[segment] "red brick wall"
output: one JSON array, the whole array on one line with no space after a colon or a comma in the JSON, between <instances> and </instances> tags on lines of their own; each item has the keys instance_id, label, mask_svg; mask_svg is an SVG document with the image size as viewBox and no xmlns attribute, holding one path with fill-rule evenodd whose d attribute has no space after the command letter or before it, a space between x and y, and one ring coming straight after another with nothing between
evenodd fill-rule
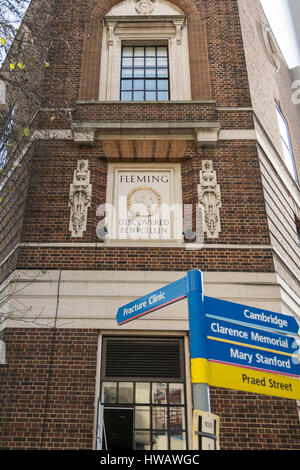
<instances>
[{"instance_id":1,"label":"red brick wall","mask_svg":"<svg viewBox=\"0 0 300 470\"><path fill-rule=\"evenodd\" d=\"M50 329L15 329L6 331L4 338L6 345L7 365L0 365L0 387L1 391L0 400L0 449L92 449L95 387L97 339L98 335L97 331L89 330L55 330Z\"/></svg>"},{"instance_id":2,"label":"red brick wall","mask_svg":"<svg viewBox=\"0 0 300 470\"><path fill-rule=\"evenodd\" d=\"M93 444L93 431L97 343L98 332L94 330L68 329L20 329L6 330L4 335L7 353L7 365L0 365L0 389L5 392L0 394L0 449L91 449ZM300 449L300 425L295 401L211 387L211 401L212 411L220 416L221 450Z\"/></svg>"},{"instance_id":3,"label":"red brick wall","mask_svg":"<svg viewBox=\"0 0 300 470\"><path fill-rule=\"evenodd\" d=\"M300 450L300 423L295 400L284 399L268 396L211 387L211 404L212 412L220 416L220 432L221 450Z\"/></svg>"},{"instance_id":4,"label":"red brick wall","mask_svg":"<svg viewBox=\"0 0 300 470\"><path fill-rule=\"evenodd\" d=\"M34 171L31 179L22 237L22 243L78 242L101 243L96 236L96 227L99 220L96 215L97 206L106 201L106 179L107 165L100 142L91 148L79 147L71 142L41 142L36 151L33 163ZM202 158L213 160L222 195L221 224L222 230L218 239L213 242L218 244L269 245L269 237L256 146L251 142L240 142L224 141L215 149L208 150L198 155L192 143L188 144L182 166L182 180L183 202L197 206L197 188ZM273 271L272 254L269 249L249 249L235 250L229 249L190 251L184 249L123 249L100 247L77 248L63 247L58 248L25 246L20 248L18 266L24 268L103 269L120 269L185 270L199 267L204 270L239 271L255 271L268 272ZM70 210L68 203L70 184L73 180L73 174L79 158L88 159L92 186L92 204L88 211L88 228L81 239L72 239L69 229Z\"/></svg>"},{"instance_id":5,"label":"red brick wall","mask_svg":"<svg viewBox=\"0 0 300 470\"><path fill-rule=\"evenodd\" d=\"M174 0L174 4L178 6L183 10L187 17L188 25L188 34L191 76L191 83L192 99L207 99L211 98L210 79L208 65L206 32L205 23L201 18L198 9L192 1L188 0ZM99 93L99 79L103 26L103 16L120 0L107 0L100 3L91 9L89 19L85 26L82 67L80 89L80 98L97 100Z\"/></svg>"},{"instance_id":6,"label":"red brick wall","mask_svg":"<svg viewBox=\"0 0 300 470\"><path fill-rule=\"evenodd\" d=\"M216 98L219 105L228 106L250 106L250 98L247 73L245 63L237 0L227 0L227 2L198 0L173 0L176 4L184 10L187 16L189 25L189 45L192 91L192 99L196 100ZM56 4L56 15L53 21L52 29L55 39L49 53L48 60L52 67L48 69L44 88L47 98L61 106L72 103L79 99L98 100L102 21L102 16L118 1L114 0L106 0L99 2L96 6L93 0L71 2L63 0Z\"/></svg>"}]
</instances>

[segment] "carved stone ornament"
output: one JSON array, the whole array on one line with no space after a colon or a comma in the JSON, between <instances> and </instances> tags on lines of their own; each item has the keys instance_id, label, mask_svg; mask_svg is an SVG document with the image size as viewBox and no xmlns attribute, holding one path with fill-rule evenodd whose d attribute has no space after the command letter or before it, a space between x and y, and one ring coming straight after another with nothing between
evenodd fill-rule
<instances>
[{"instance_id":1,"label":"carved stone ornament","mask_svg":"<svg viewBox=\"0 0 300 470\"><path fill-rule=\"evenodd\" d=\"M220 219L221 198L220 187L217 183L217 178L216 173L213 169L213 163L209 160L204 160L202 163L202 169L200 172L200 183L198 186L198 201L200 205L202 205L204 213L204 231L207 235L208 238L218 238L219 234L221 230Z\"/></svg>"},{"instance_id":2,"label":"carved stone ornament","mask_svg":"<svg viewBox=\"0 0 300 470\"><path fill-rule=\"evenodd\" d=\"M280 70L280 61L279 52L275 37L269 25L263 24L262 26L263 36L268 55L270 60L274 67L277 72Z\"/></svg>"},{"instance_id":3,"label":"carved stone ornament","mask_svg":"<svg viewBox=\"0 0 300 470\"><path fill-rule=\"evenodd\" d=\"M145 186L146 187L137 187L130 191L127 198L127 206L128 212L132 215L136 217L149 217L155 214L159 211L161 204L161 197L159 193L153 188Z\"/></svg>"},{"instance_id":4,"label":"carved stone ornament","mask_svg":"<svg viewBox=\"0 0 300 470\"><path fill-rule=\"evenodd\" d=\"M77 168L74 172L73 182L70 186L69 202L69 206L71 209L69 229L72 233L72 237L82 237L87 225L87 213L91 203L91 198L92 186L90 183L90 172L88 169L88 160L78 160Z\"/></svg>"},{"instance_id":5,"label":"carved stone ornament","mask_svg":"<svg viewBox=\"0 0 300 470\"><path fill-rule=\"evenodd\" d=\"M148 15L151 14L154 9L156 0L135 0L136 5L135 8L138 14L144 15Z\"/></svg>"}]
</instances>

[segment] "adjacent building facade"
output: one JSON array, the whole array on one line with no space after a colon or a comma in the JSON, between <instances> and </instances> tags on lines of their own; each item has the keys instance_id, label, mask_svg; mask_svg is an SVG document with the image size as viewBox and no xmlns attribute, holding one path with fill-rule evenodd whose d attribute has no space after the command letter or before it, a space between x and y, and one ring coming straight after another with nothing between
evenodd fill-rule
<instances>
[{"instance_id":1,"label":"adjacent building facade","mask_svg":"<svg viewBox=\"0 0 300 470\"><path fill-rule=\"evenodd\" d=\"M181 277L188 269L202 270L206 295L300 317L300 186L300 114L295 73L288 69L259 2L243 0L216 1L190 0L117 0L56 2L52 25L53 37L62 38L57 47L49 47L41 88L44 98L33 115L31 133L16 164L13 155L3 164L2 197L4 202L1 253L3 316L1 337L5 347L5 360L0 366L1 390L0 447L12 449L113 449L170 450L192 449L192 391L190 373L187 302L181 301L121 327L114 320L120 306ZM210 387L211 410L220 416L220 449L300 449L300 427L297 401L226 389ZM10 188L22 187L22 201Z\"/></svg>"}]
</instances>

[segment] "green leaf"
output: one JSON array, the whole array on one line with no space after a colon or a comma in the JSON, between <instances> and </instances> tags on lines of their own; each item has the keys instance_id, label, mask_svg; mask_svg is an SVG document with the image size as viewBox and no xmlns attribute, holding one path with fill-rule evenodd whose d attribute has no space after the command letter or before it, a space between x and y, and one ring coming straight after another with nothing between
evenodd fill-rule
<instances>
[{"instance_id":1,"label":"green leaf","mask_svg":"<svg viewBox=\"0 0 300 470\"><path fill-rule=\"evenodd\" d=\"M29 129L28 128L24 128L24 134L27 138L29 135Z\"/></svg>"}]
</instances>

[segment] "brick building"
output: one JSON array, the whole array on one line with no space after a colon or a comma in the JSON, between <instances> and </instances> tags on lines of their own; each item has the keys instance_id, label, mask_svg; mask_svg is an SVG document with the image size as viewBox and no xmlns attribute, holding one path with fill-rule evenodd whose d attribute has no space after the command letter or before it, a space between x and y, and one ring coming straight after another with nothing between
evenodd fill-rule
<instances>
[{"instance_id":1,"label":"brick building","mask_svg":"<svg viewBox=\"0 0 300 470\"><path fill-rule=\"evenodd\" d=\"M182 277L187 270L202 269L206 295L300 317L300 186L300 114L292 85L299 71L289 71L258 0L122 0L55 1L51 27L52 40L44 58L50 65L39 78L44 99L31 112L31 135L16 162L13 151L3 168L1 188L2 206L1 261L2 297L9 299L1 308L5 317L1 333L6 351L6 362L0 365L1 401L0 446L9 449L96 449L97 429L103 412L109 448L140 449L192 449L192 398L190 372L187 305L183 300L119 328L114 320L119 306ZM210 387L211 410L220 416L220 449L300 449L300 425L296 400ZM10 188L12 179L22 188L22 202Z\"/></svg>"}]
</instances>

